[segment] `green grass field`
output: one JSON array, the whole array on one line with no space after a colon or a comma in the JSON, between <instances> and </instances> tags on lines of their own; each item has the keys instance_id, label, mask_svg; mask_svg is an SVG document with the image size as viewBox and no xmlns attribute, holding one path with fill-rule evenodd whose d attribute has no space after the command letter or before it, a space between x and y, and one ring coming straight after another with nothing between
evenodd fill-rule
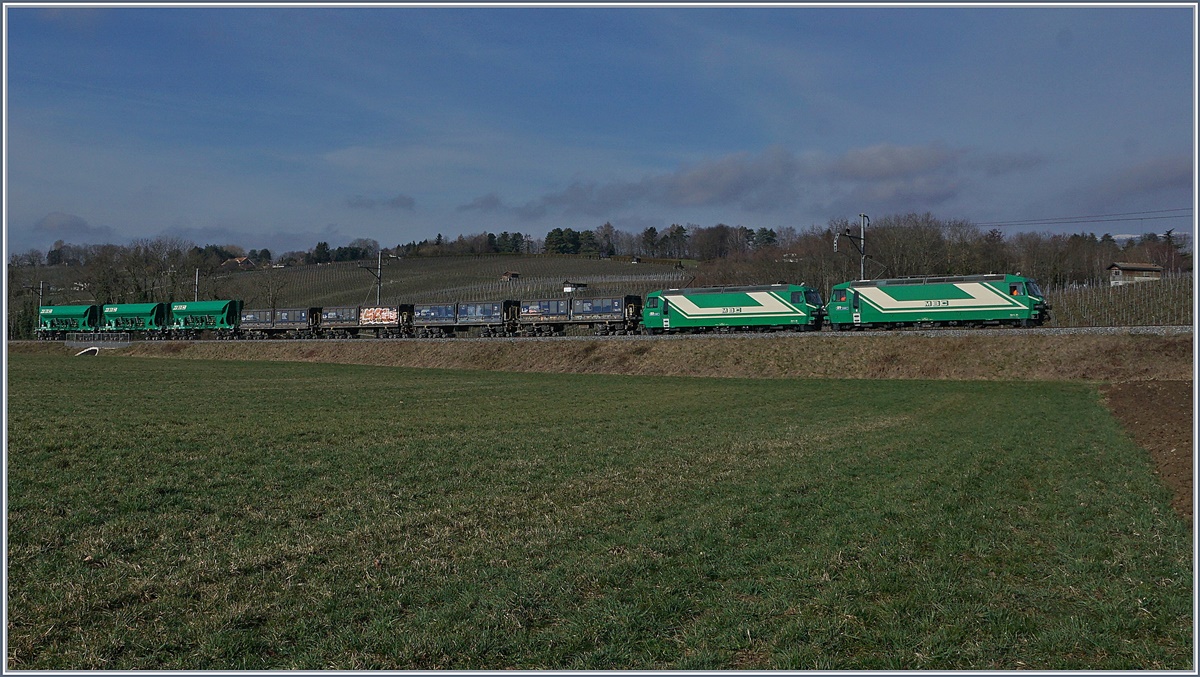
<instances>
[{"instance_id":1,"label":"green grass field","mask_svg":"<svg viewBox=\"0 0 1200 677\"><path fill-rule=\"evenodd\" d=\"M1192 538L1151 473L1149 457L1129 441L1101 405L1094 386L1073 384L880 381L796 381L486 373L329 365L122 358L77 359L10 354L8 381L8 669L558 668L563 669L1192 669Z\"/></svg>"}]
</instances>

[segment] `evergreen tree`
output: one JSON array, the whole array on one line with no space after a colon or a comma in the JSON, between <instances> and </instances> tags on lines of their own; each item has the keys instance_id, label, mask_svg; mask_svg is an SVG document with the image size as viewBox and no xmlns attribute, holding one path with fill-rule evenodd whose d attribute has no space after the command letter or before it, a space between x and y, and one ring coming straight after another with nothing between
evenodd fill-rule
<instances>
[{"instance_id":1,"label":"evergreen tree","mask_svg":"<svg viewBox=\"0 0 1200 677\"><path fill-rule=\"evenodd\" d=\"M545 253L560 254L565 253L566 243L563 229L559 228L555 228L547 233L543 245Z\"/></svg>"},{"instance_id":2,"label":"evergreen tree","mask_svg":"<svg viewBox=\"0 0 1200 677\"><path fill-rule=\"evenodd\" d=\"M580 237L579 233L570 228L567 228L562 231L563 235L563 245L561 253L568 254L578 254L580 250Z\"/></svg>"},{"instance_id":3,"label":"evergreen tree","mask_svg":"<svg viewBox=\"0 0 1200 677\"><path fill-rule=\"evenodd\" d=\"M659 243L658 230L652 226L647 228L642 232L641 239L641 243L644 253L648 255L654 255L658 252Z\"/></svg>"}]
</instances>

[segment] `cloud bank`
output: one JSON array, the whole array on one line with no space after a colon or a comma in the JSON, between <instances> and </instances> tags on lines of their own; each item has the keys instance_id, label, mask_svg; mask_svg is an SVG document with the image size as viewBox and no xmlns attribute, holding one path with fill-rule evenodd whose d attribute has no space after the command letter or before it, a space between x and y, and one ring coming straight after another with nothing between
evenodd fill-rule
<instances>
[{"instance_id":1,"label":"cloud bank","mask_svg":"<svg viewBox=\"0 0 1200 677\"><path fill-rule=\"evenodd\" d=\"M62 240L73 243L80 244L87 243L96 244L108 242L116 233L110 226L92 226L83 218L75 215L58 212L51 212L36 222L33 228L34 237L44 240Z\"/></svg>"},{"instance_id":2,"label":"cloud bank","mask_svg":"<svg viewBox=\"0 0 1200 677\"><path fill-rule=\"evenodd\" d=\"M935 144L908 146L882 143L833 156L821 153L798 154L778 146L757 153L736 153L682 167L675 171L649 175L635 181L575 181L560 190L546 193L521 204L511 204L492 191L458 207L459 211L513 214L529 221L558 215L604 217L645 207L673 209L706 208L736 209L753 214L768 214L798 208L825 212L842 204L903 209L935 207L956 198L978 179L1030 171L1041 167L1046 161L1034 153L999 154Z\"/></svg>"}]
</instances>

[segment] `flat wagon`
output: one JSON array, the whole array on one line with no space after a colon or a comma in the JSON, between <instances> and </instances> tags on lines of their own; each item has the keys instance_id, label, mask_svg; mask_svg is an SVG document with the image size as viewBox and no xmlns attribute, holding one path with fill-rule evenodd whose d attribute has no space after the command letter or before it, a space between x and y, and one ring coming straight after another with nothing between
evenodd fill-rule
<instances>
[{"instance_id":1,"label":"flat wagon","mask_svg":"<svg viewBox=\"0 0 1200 677\"><path fill-rule=\"evenodd\" d=\"M457 304L455 328L475 332L481 337L490 337L513 336L516 329L519 305L517 301L506 300L505 301L467 302Z\"/></svg>"},{"instance_id":2,"label":"flat wagon","mask_svg":"<svg viewBox=\"0 0 1200 677\"><path fill-rule=\"evenodd\" d=\"M317 330L322 337L329 337L342 338L356 336L358 332L359 322L359 306L339 306L337 307L322 307L317 326Z\"/></svg>"},{"instance_id":3,"label":"flat wagon","mask_svg":"<svg viewBox=\"0 0 1200 677\"><path fill-rule=\"evenodd\" d=\"M321 315L321 308L286 308L273 310L269 308L242 310L241 328L249 338L310 338L314 336L316 327Z\"/></svg>"},{"instance_id":4,"label":"flat wagon","mask_svg":"<svg viewBox=\"0 0 1200 677\"><path fill-rule=\"evenodd\" d=\"M360 307L359 312L359 334L365 330L372 332L378 338L394 338L399 337L406 333L411 323L412 305L399 305L397 306L378 306Z\"/></svg>"},{"instance_id":5,"label":"flat wagon","mask_svg":"<svg viewBox=\"0 0 1200 677\"><path fill-rule=\"evenodd\" d=\"M411 334L419 338L445 338L454 336L455 324L457 320L457 303L443 303L441 304L415 304L412 311Z\"/></svg>"},{"instance_id":6,"label":"flat wagon","mask_svg":"<svg viewBox=\"0 0 1200 677\"><path fill-rule=\"evenodd\" d=\"M519 301L518 332L524 335L558 336L564 335L566 326L570 320L570 299L538 299Z\"/></svg>"},{"instance_id":7,"label":"flat wagon","mask_svg":"<svg viewBox=\"0 0 1200 677\"><path fill-rule=\"evenodd\" d=\"M625 334L634 333L641 321L642 305L642 297L635 295L592 298L573 298L571 305L571 323L589 326L596 335Z\"/></svg>"}]
</instances>

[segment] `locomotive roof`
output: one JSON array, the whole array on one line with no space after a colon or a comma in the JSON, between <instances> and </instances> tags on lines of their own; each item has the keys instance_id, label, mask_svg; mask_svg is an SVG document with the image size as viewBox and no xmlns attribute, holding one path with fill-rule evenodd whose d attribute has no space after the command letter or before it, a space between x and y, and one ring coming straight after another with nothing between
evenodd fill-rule
<instances>
[{"instance_id":1,"label":"locomotive roof","mask_svg":"<svg viewBox=\"0 0 1200 677\"><path fill-rule=\"evenodd\" d=\"M729 286L699 287L695 288L673 289L664 290L664 292L678 292L685 295L710 294L742 292L775 291L801 285L793 285L786 283L780 283L771 285Z\"/></svg>"},{"instance_id":2,"label":"locomotive roof","mask_svg":"<svg viewBox=\"0 0 1200 677\"><path fill-rule=\"evenodd\" d=\"M981 275L913 277L870 280L859 280L846 283L851 287L865 287L911 285L938 284L967 282L1003 281L1008 277L1003 274L983 274Z\"/></svg>"}]
</instances>

